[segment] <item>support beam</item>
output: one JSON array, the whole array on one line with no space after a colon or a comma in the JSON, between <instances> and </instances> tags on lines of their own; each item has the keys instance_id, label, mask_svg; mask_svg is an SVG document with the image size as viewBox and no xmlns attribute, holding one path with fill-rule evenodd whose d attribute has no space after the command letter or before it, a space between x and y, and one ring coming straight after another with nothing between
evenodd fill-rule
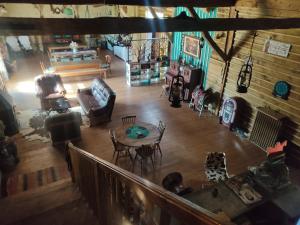
<instances>
[{"instance_id":1,"label":"support beam","mask_svg":"<svg viewBox=\"0 0 300 225\"><path fill-rule=\"evenodd\" d=\"M234 18L216 18L195 20L195 19L188 17L178 16L180 17L161 19L153 19L137 18L133 17L129 18L122 18L106 17L91 19L82 19L30 18L0 18L0 33L3 35L36 35L59 34L108 34L131 33L169 32L178 32L215 31L238 30L257 30L280 29L300 28L300 18L286 18L282 19L264 18L253 18L249 19L241 18L236 19Z\"/></svg>"},{"instance_id":2,"label":"support beam","mask_svg":"<svg viewBox=\"0 0 300 225\"><path fill-rule=\"evenodd\" d=\"M213 39L209 33L208 31L202 31L203 37L207 40L210 45L222 59L224 62L228 61L229 58L222 50ZM201 20L193 7L188 7L188 9L192 16L194 18L198 21L202 21Z\"/></svg>"},{"instance_id":3,"label":"support beam","mask_svg":"<svg viewBox=\"0 0 300 225\"><path fill-rule=\"evenodd\" d=\"M161 1L155 0L146 0L148 1L142 0L5 0L5 3L21 3L44 4L58 4L62 5L64 4L73 5L77 5L96 4L119 5L129 5L144 6L167 7L191 6L194 7L227 7L235 5L236 0L159 0Z\"/></svg>"},{"instance_id":4,"label":"support beam","mask_svg":"<svg viewBox=\"0 0 300 225\"><path fill-rule=\"evenodd\" d=\"M154 18L159 18L154 8L152 7L148 7L149 10L153 17ZM172 39L172 35L170 33L166 32L166 34L168 38L168 40L171 42L169 43L173 43Z\"/></svg>"},{"instance_id":5,"label":"support beam","mask_svg":"<svg viewBox=\"0 0 300 225\"><path fill-rule=\"evenodd\" d=\"M223 53L223 51L217 44L213 39L209 33L208 31L203 31L202 33L204 38L207 40L210 45L222 59L224 62L228 61L229 58L227 54L226 55L224 51Z\"/></svg>"}]
</instances>

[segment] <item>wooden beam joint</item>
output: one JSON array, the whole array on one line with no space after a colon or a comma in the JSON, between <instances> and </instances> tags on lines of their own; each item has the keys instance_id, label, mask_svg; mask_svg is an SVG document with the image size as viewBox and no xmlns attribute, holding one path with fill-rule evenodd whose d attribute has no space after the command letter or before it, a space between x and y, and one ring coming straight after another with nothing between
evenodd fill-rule
<instances>
[{"instance_id":1,"label":"wooden beam joint","mask_svg":"<svg viewBox=\"0 0 300 225\"><path fill-rule=\"evenodd\" d=\"M300 28L300 18L225 18L215 18L201 19L197 20L191 17L183 18L179 17L159 19L150 19L134 17L123 18L109 17L105 17L89 19L44 18L24 18L0 17L0 33L3 35L29 35L70 34L117 34L161 32L194 32L240 30L259 30L282 29Z\"/></svg>"},{"instance_id":2,"label":"wooden beam joint","mask_svg":"<svg viewBox=\"0 0 300 225\"><path fill-rule=\"evenodd\" d=\"M208 31L202 31L203 37L207 40L210 45L222 59L225 63L226 62L229 60L229 56L221 49L213 39L209 33ZM193 18L197 19L197 21L200 21L201 19L198 15L193 7L188 7L188 9L191 14Z\"/></svg>"},{"instance_id":3,"label":"wooden beam joint","mask_svg":"<svg viewBox=\"0 0 300 225\"><path fill-rule=\"evenodd\" d=\"M39 4L43 4L76 5L98 4L117 5L128 5L145 6L168 7L190 6L197 7L204 7L202 8L211 7L229 7L235 5L236 0L187 0L159 0L161 1L153 0L147 0L149 1L141 0L5 0L5 3L24 3Z\"/></svg>"}]
</instances>

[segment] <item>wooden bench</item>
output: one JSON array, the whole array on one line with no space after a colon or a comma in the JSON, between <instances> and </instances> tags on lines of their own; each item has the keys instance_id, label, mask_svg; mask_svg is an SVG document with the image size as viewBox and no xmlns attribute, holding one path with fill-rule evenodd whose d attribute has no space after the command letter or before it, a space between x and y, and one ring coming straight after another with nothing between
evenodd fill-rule
<instances>
[{"instance_id":1,"label":"wooden bench","mask_svg":"<svg viewBox=\"0 0 300 225\"><path fill-rule=\"evenodd\" d=\"M58 74L62 77L80 76L91 75L100 75L100 76L105 78L106 80L107 74L107 69L101 68L100 67L100 63L96 62L86 63L77 63L73 62L71 63L56 63L52 65L52 66L54 73Z\"/></svg>"}]
</instances>

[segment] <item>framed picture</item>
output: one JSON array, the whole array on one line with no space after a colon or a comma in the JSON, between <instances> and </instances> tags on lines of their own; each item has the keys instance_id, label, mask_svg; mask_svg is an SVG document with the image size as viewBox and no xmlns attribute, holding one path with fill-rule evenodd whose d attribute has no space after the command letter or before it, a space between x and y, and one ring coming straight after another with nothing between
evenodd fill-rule
<instances>
[{"instance_id":1,"label":"framed picture","mask_svg":"<svg viewBox=\"0 0 300 225\"><path fill-rule=\"evenodd\" d=\"M200 54L200 38L190 36L186 35L183 38L183 51L184 53L194 57L199 58Z\"/></svg>"}]
</instances>

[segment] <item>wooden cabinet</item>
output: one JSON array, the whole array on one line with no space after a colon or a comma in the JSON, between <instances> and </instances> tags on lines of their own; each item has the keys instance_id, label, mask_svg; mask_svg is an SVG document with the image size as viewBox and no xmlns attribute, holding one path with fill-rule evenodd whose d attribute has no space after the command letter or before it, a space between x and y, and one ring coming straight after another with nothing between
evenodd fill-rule
<instances>
[{"instance_id":1,"label":"wooden cabinet","mask_svg":"<svg viewBox=\"0 0 300 225\"><path fill-rule=\"evenodd\" d=\"M191 98L192 93L196 86L199 85L203 86L203 82L204 74L200 68L193 67L189 65L183 65L185 66L181 66L181 74L184 78L185 83L184 88L184 100L188 102ZM177 61L173 61L170 63L170 67L168 70L165 75L167 83L171 83L173 77L177 75L178 75L179 69L179 65Z\"/></svg>"},{"instance_id":2,"label":"wooden cabinet","mask_svg":"<svg viewBox=\"0 0 300 225\"><path fill-rule=\"evenodd\" d=\"M127 84L131 86L136 86L149 85L153 83L158 83L163 77L163 76L167 70L168 67L162 64L162 62L152 61L150 62L136 62L126 63L126 76Z\"/></svg>"}]
</instances>

